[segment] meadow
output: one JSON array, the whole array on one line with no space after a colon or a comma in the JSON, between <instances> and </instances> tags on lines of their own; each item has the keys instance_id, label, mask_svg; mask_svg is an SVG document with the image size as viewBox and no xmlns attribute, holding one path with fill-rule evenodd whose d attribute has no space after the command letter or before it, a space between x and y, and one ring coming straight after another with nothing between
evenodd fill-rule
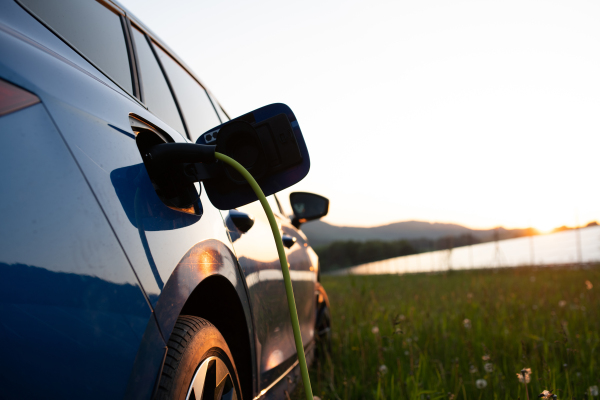
<instances>
[{"instance_id":1,"label":"meadow","mask_svg":"<svg viewBox=\"0 0 600 400\"><path fill-rule=\"evenodd\" d=\"M329 295L332 317L332 334L330 350L313 363L310 371L314 394L323 399L534 399L544 390L552 391L559 399L592 399L597 396L600 383L600 265L582 268L552 267L528 267L488 270L452 271L443 273L367 276L322 276L322 282ZM292 397L304 398L300 388Z\"/></svg>"}]
</instances>

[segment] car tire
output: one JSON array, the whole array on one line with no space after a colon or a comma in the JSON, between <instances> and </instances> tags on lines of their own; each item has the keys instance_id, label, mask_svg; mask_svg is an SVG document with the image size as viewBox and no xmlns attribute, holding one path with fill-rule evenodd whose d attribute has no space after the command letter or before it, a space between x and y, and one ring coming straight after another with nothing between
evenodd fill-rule
<instances>
[{"instance_id":1,"label":"car tire","mask_svg":"<svg viewBox=\"0 0 600 400\"><path fill-rule=\"evenodd\" d=\"M156 399L163 400L199 400L203 398L230 400L241 400L240 384L234 361L226 341L216 327L209 322L201 318L193 316L179 316L168 343L168 349L158 389L156 395Z\"/></svg>"}]
</instances>

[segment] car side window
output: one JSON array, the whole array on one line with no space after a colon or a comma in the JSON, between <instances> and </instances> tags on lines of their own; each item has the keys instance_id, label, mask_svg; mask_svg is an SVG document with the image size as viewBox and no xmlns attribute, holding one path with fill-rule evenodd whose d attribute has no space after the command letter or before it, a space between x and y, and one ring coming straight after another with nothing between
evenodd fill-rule
<instances>
[{"instance_id":1,"label":"car side window","mask_svg":"<svg viewBox=\"0 0 600 400\"><path fill-rule=\"evenodd\" d=\"M21 4L65 41L91 62L104 73L129 93L132 93L133 89L129 59L121 17L116 13L94 0L20 0Z\"/></svg>"},{"instance_id":2,"label":"car side window","mask_svg":"<svg viewBox=\"0 0 600 400\"><path fill-rule=\"evenodd\" d=\"M174 91L189 133L192 141L196 141L198 137L210 129L221 124L205 90L194 78L160 47L154 44L154 48L165 70Z\"/></svg>"},{"instance_id":3,"label":"car side window","mask_svg":"<svg viewBox=\"0 0 600 400\"><path fill-rule=\"evenodd\" d=\"M139 70L141 77L142 95L142 99L150 111L170 126L185 136L185 130L170 89L152 50L144 34L135 27L132 30L138 58Z\"/></svg>"}]
</instances>

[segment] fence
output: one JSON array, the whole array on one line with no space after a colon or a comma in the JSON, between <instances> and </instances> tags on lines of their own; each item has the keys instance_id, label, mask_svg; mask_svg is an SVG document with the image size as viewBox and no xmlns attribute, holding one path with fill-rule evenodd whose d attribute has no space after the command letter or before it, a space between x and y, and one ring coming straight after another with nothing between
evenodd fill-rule
<instances>
[{"instance_id":1,"label":"fence","mask_svg":"<svg viewBox=\"0 0 600 400\"><path fill-rule=\"evenodd\" d=\"M600 225L584 228L571 230L545 235L531 236L485 243L451 249L398 257L348 268L330 273L334 275L355 274L361 275L370 274L396 274L418 272L444 271L451 269L474 269L504 267L515 267L529 265L543 266L547 265L576 264L600 262Z\"/></svg>"}]
</instances>

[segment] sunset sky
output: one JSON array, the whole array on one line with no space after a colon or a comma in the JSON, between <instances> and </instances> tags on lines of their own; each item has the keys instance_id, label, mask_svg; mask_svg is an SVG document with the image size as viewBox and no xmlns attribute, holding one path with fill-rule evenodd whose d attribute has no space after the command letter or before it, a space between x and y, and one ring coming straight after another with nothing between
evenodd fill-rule
<instances>
[{"instance_id":1,"label":"sunset sky","mask_svg":"<svg viewBox=\"0 0 600 400\"><path fill-rule=\"evenodd\" d=\"M199 75L232 117L270 103L286 102L296 113L311 155L311 170L308 177L291 189L321 193L331 199L330 215L324 220L337 225L371 226L404 220L451 222L476 228L532 226L541 230L600 219L600 3L596 1L350 1L188 1L122 0L122 4L159 36Z\"/></svg>"}]
</instances>

